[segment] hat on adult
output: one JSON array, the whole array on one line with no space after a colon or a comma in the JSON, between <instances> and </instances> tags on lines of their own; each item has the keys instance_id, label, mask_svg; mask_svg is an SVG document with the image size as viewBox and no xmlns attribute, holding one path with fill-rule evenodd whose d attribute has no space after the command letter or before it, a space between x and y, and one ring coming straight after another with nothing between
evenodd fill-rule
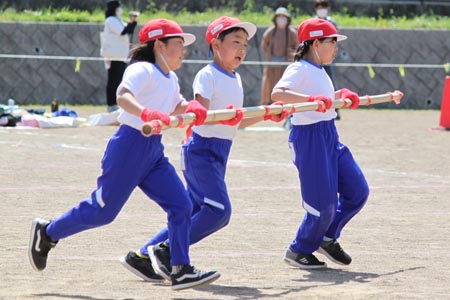
<instances>
[{"instance_id":1,"label":"hat on adult","mask_svg":"<svg viewBox=\"0 0 450 300\"><path fill-rule=\"evenodd\" d=\"M280 16L285 16L288 20L288 25L290 24L291 20L291 15L288 9L284 7L278 7L275 12L274 17L273 15L272 21L275 25L276 24L275 22L277 17Z\"/></svg>"},{"instance_id":2,"label":"hat on adult","mask_svg":"<svg viewBox=\"0 0 450 300\"><path fill-rule=\"evenodd\" d=\"M117 8L122 6L122 3L120 1L112 0L113 1L108 1L106 5L107 10L113 10L117 9Z\"/></svg>"},{"instance_id":3,"label":"hat on adult","mask_svg":"<svg viewBox=\"0 0 450 300\"><path fill-rule=\"evenodd\" d=\"M275 12L275 16L281 15L285 16L289 18L291 18L291 17L290 13L288 9L284 7L278 7Z\"/></svg>"},{"instance_id":4,"label":"hat on adult","mask_svg":"<svg viewBox=\"0 0 450 300\"><path fill-rule=\"evenodd\" d=\"M205 38L207 43L210 44L214 38L217 38L220 34L226 30L233 28L241 28L246 31L248 35L248 39L252 38L256 34L257 28L255 24L248 22L242 22L237 18L226 16L222 16L212 22L207 28L206 34Z\"/></svg>"},{"instance_id":5,"label":"hat on adult","mask_svg":"<svg viewBox=\"0 0 450 300\"><path fill-rule=\"evenodd\" d=\"M298 30L298 40L300 44L306 41L318 39L323 38L327 38L336 37L338 42L347 39L347 36L338 34L336 29L332 23L326 20L319 18L312 18L304 21L299 25Z\"/></svg>"},{"instance_id":6,"label":"hat on adult","mask_svg":"<svg viewBox=\"0 0 450 300\"><path fill-rule=\"evenodd\" d=\"M169 37L179 37L183 38L184 42L184 46L192 44L196 39L195 35L188 33L184 33L180 25L173 21L162 18L158 18L160 19L155 19L148 22L142 27L139 33L139 40L142 44L147 42Z\"/></svg>"}]
</instances>

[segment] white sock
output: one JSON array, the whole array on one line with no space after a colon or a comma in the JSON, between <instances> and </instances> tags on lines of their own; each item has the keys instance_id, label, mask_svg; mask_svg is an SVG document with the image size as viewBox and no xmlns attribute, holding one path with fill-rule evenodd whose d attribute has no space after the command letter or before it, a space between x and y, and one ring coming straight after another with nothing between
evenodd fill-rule
<instances>
[{"instance_id":1,"label":"white sock","mask_svg":"<svg viewBox=\"0 0 450 300\"><path fill-rule=\"evenodd\" d=\"M177 266L172 266L172 274L176 274L181 271L181 269L185 266L183 265L175 265Z\"/></svg>"}]
</instances>

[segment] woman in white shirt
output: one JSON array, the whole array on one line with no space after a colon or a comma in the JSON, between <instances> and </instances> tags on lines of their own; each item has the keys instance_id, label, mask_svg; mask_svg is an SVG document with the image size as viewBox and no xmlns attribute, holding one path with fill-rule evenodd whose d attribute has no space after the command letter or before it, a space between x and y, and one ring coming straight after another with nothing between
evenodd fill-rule
<instances>
[{"instance_id":1,"label":"woman in white shirt","mask_svg":"<svg viewBox=\"0 0 450 300\"><path fill-rule=\"evenodd\" d=\"M122 11L122 5L120 1L114 1L108 1L105 13L106 18L104 28L105 37L110 45L114 47L126 49L126 53L121 57L114 58L105 56L105 66L108 71L106 92L107 102L107 107L108 113L118 109L116 101L116 91L122 79L126 66L126 60L130 46L130 37L133 33L137 24L136 20L137 14L130 14L130 19L128 23L126 23L121 20Z\"/></svg>"}]
</instances>

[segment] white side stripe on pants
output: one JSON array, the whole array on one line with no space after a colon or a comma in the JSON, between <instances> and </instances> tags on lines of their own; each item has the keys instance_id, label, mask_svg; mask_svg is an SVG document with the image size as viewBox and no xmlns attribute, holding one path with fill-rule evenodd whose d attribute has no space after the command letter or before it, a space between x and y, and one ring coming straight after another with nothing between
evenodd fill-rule
<instances>
[{"instance_id":1,"label":"white side stripe on pants","mask_svg":"<svg viewBox=\"0 0 450 300\"><path fill-rule=\"evenodd\" d=\"M102 198L102 187L100 187L100 188L96 190L95 194L96 200L100 207L102 208L106 205L105 204Z\"/></svg>"},{"instance_id":2,"label":"white side stripe on pants","mask_svg":"<svg viewBox=\"0 0 450 300\"><path fill-rule=\"evenodd\" d=\"M309 213L314 216L319 217L320 217L320 212L308 204L304 201L303 202L303 208Z\"/></svg>"},{"instance_id":3,"label":"white side stripe on pants","mask_svg":"<svg viewBox=\"0 0 450 300\"><path fill-rule=\"evenodd\" d=\"M218 208L222 210L224 210L224 205L208 198L206 196L204 199L204 203L208 204L214 207Z\"/></svg>"}]
</instances>

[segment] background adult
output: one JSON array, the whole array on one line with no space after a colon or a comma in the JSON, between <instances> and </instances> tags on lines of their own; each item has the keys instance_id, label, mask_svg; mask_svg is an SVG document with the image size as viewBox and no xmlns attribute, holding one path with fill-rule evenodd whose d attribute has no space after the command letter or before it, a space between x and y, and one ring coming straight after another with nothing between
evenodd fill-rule
<instances>
[{"instance_id":1,"label":"background adult","mask_svg":"<svg viewBox=\"0 0 450 300\"><path fill-rule=\"evenodd\" d=\"M265 61L272 62L286 62L293 61L293 57L297 47L298 46L296 30L289 27L291 20L290 12L285 7L278 7L272 19L274 24L265 31L261 43L261 48L263 52ZM279 66L265 66L262 80L261 103L264 105L272 103L271 96L272 89L281 77L287 65L281 65Z\"/></svg>"},{"instance_id":2,"label":"background adult","mask_svg":"<svg viewBox=\"0 0 450 300\"><path fill-rule=\"evenodd\" d=\"M138 15L137 13L130 13L130 17L128 22L123 22L121 18L123 11L121 1L108 1L105 12L104 39L102 43L102 49L101 53L105 58L105 66L107 70L107 84L106 89L107 111L111 112L118 109L116 98L116 91L122 79L126 66L126 62L130 45L130 37L133 33L137 24L136 19ZM120 55L114 54L122 52L123 54Z\"/></svg>"}]
</instances>

